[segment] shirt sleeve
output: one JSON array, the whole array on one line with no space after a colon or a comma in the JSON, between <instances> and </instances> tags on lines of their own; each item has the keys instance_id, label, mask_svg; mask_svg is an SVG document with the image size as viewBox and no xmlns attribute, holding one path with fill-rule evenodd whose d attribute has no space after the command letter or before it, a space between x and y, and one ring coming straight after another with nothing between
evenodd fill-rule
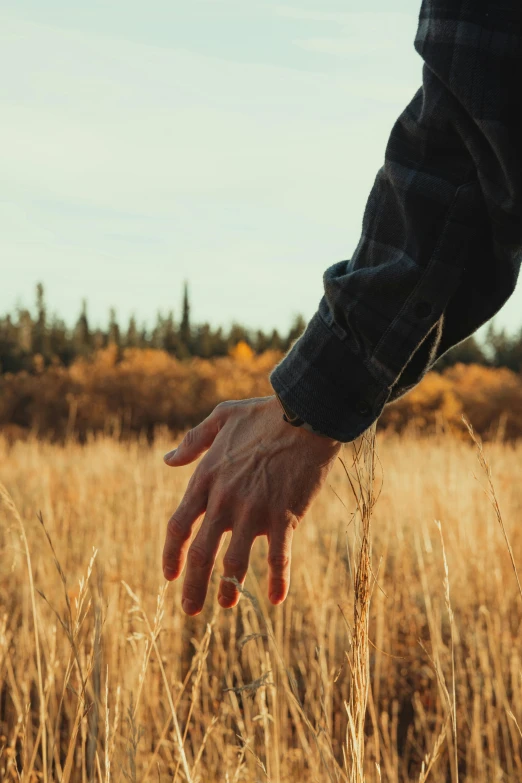
<instances>
[{"instance_id":1,"label":"shirt sleeve","mask_svg":"<svg viewBox=\"0 0 522 783\"><path fill-rule=\"evenodd\" d=\"M423 84L392 129L385 156L366 205L361 237L352 259L332 265L324 274L324 297L304 333L269 377L273 387L291 410L317 430L344 443L357 438L377 419L385 405L410 390L441 355L468 336L496 313L515 289L522 254L522 4L519 0L423 0L414 47L424 60Z\"/></svg>"}]
</instances>

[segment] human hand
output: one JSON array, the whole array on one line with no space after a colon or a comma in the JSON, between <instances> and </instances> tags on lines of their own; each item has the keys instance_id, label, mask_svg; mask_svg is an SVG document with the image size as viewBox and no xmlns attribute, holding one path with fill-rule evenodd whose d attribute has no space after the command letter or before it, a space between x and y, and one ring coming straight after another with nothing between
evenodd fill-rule
<instances>
[{"instance_id":1,"label":"human hand","mask_svg":"<svg viewBox=\"0 0 522 783\"><path fill-rule=\"evenodd\" d=\"M330 471L341 444L303 429L292 427L283 420L280 406L275 396L221 403L207 419L186 434L178 448L164 456L165 463L172 467L187 465L207 451L191 478L180 505L169 520L163 555L163 570L166 580L178 579L187 560L183 589L182 606L187 615L197 615L203 607L211 575L223 536L228 530L233 532L223 563L225 577L235 577L241 585L246 577L251 549L256 536L268 536L269 598L274 605L283 602L289 590L292 535ZM225 608L233 607L239 601L239 591L232 581L221 580L218 596L219 604ZM189 544L192 528L204 514L204 519L193 541Z\"/></svg>"}]
</instances>

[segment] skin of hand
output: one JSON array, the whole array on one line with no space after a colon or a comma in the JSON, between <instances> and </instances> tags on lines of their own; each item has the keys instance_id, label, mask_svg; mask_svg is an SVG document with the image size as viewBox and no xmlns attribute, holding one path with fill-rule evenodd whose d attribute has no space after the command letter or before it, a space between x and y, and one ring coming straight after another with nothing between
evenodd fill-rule
<instances>
[{"instance_id":1,"label":"skin of hand","mask_svg":"<svg viewBox=\"0 0 522 783\"><path fill-rule=\"evenodd\" d=\"M196 615L202 610L213 568L224 534L233 531L223 562L224 577L234 577L243 585L247 572L251 548L256 537L266 535L268 539L269 597L273 604L283 603L288 593L290 578L291 545L293 534L325 480L341 447L341 443L285 423L277 398L270 397L220 403L208 418L187 433L177 449L165 455L164 460L171 468L187 465L205 453L193 474L180 504L168 522L163 557L163 574L168 581L178 579L187 561L182 594L182 606L187 615ZM240 593L234 583L221 579L218 600L223 609L236 606ZM190 539L193 528L203 516L203 521L191 544Z\"/></svg>"}]
</instances>

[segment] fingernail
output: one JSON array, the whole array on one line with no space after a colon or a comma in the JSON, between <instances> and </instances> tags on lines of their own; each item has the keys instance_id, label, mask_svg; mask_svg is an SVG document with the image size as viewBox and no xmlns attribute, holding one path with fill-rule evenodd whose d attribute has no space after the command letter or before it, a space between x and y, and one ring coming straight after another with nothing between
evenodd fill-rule
<instances>
[{"instance_id":1,"label":"fingernail","mask_svg":"<svg viewBox=\"0 0 522 783\"><path fill-rule=\"evenodd\" d=\"M275 593L271 593L269 597L270 602L275 605L281 602L281 598L279 594Z\"/></svg>"},{"instance_id":2,"label":"fingernail","mask_svg":"<svg viewBox=\"0 0 522 783\"><path fill-rule=\"evenodd\" d=\"M164 461L168 461L174 457L177 451L177 449L174 449L163 456Z\"/></svg>"},{"instance_id":3,"label":"fingernail","mask_svg":"<svg viewBox=\"0 0 522 783\"><path fill-rule=\"evenodd\" d=\"M174 569L168 568L164 568L163 570L164 578L169 581L172 581L176 576L176 572Z\"/></svg>"},{"instance_id":4,"label":"fingernail","mask_svg":"<svg viewBox=\"0 0 522 783\"><path fill-rule=\"evenodd\" d=\"M218 597L218 601L221 607L225 609L230 608L230 603L231 599L224 596L225 595L221 595Z\"/></svg>"},{"instance_id":5,"label":"fingernail","mask_svg":"<svg viewBox=\"0 0 522 783\"><path fill-rule=\"evenodd\" d=\"M182 607L184 612L189 615L193 615L198 612L198 608L196 604L192 600L188 599L183 599L182 603Z\"/></svg>"}]
</instances>

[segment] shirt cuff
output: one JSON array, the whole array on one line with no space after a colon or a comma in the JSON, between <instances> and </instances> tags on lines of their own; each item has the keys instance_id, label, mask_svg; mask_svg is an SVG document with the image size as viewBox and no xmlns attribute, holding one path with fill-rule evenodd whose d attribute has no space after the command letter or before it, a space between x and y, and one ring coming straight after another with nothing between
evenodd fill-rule
<instances>
[{"instance_id":1,"label":"shirt cuff","mask_svg":"<svg viewBox=\"0 0 522 783\"><path fill-rule=\"evenodd\" d=\"M353 441L370 427L379 416L392 390L373 376L365 365L362 359L354 354L343 340L331 331L318 312L313 317L302 336L296 342L290 351L270 375L271 385L288 407L314 429L327 436L341 442Z\"/></svg>"}]
</instances>

